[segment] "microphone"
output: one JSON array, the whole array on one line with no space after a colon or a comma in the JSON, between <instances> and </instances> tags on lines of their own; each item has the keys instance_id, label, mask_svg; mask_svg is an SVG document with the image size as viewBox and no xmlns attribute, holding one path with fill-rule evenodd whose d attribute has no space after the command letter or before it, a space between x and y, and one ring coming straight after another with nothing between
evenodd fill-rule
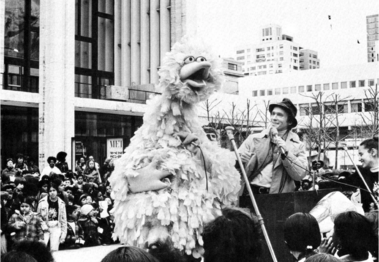
<instances>
[{"instance_id":1,"label":"microphone","mask_svg":"<svg viewBox=\"0 0 379 262\"><path fill-rule=\"evenodd\" d=\"M271 127L271 133L272 137L278 138L278 131L275 127ZM286 153L284 149L282 149L284 148L280 146L278 147L280 152L282 155L286 156Z\"/></svg>"}]
</instances>

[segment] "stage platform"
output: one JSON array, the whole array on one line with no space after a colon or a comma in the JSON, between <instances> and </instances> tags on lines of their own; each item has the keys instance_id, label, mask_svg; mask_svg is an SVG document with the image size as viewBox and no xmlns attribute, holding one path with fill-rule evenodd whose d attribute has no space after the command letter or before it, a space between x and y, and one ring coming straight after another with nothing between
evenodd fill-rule
<instances>
[{"instance_id":1,"label":"stage platform","mask_svg":"<svg viewBox=\"0 0 379 262\"><path fill-rule=\"evenodd\" d=\"M117 244L112 245L102 246L89 247L77 249L65 250L53 252L53 256L55 260L55 262L85 262L83 261L99 262L110 252L122 246L123 245Z\"/></svg>"}]
</instances>

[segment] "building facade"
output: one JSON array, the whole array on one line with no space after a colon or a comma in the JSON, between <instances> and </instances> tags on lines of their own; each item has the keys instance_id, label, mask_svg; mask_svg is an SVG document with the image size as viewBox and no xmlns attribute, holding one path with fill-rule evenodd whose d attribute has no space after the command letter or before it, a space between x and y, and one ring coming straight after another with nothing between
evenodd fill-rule
<instances>
[{"instance_id":1,"label":"building facade","mask_svg":"<svg viewBox=\"0 0 379 262\"><path fill-rule=\"evenodd\" d=\"M300 70L303 70L316 69L320 68L320 61L318 57L318 53L315 51L308 49L301 49L300 52Z\"/></svg>"},{"instance_id":2,"label":"building facade","mask_svg":"<svg viewBox=\"0 0 379 262\"><path fill-rule=\"evenodd\" d=\"M243 70L245 76L256 76L291 72L296 71L309 69L304 67L304 58L303 61L303 68L301 68L301 51L303 48L298 44L293 41L293 37L283 34L281 26L272 24L273 25L263 26L260 31L260 43L255 45L242 45L236 48L236 60L244 63ZM316 53L314 51L307 49L308 52Z\"/></svg>"},{"instance_id":3,"label":"building facade","mask_svg":"<svg viewBox=\"0 0 379 262\"><path fill-rule=\"evenodd\" d=\"M374 14L376 15L371 15L366 17L367 35L367 61L370 62L375 62L379 61L378 49L379 41L379 14Z\"/></svg>"},{"instance_id":4,"label":"building facade","mask_svg":"<svg viewBox=\"0 0 379 262\"><path fill-rule=\"evenodd\" d=\"M242 71L243 63L241 62L236 61L232 58L224 58L222 62L223 74L224 72L225 77L225 81L223 87L223 91L224 93L237 95L239 94L239 90L238 86L239 78L244 77L244 75Z\"/></svg>"},{"instance_id":5,"label":"building facade","mask_svg":"<svg viewBox=\"0 0 379 262\"><path fill-rule=\"evenodd\" d=\"M158 81L158 72L162 58L175 42L187 33L194 33L196 29L187 23L187 19L195 21L194 11L196 7L185 0L152 0L148 1L96 0L69 0L65 1L37 0L0 0L0 40L0 58L1 136L1 169L6 157L14 157L18 152L26 155L38 162L41 169L46 165L46 159L50 156L55 156L60 150L68 153L67 159L71 168L79 155L93 155L98 162L102 163L109 154L109 141L113 139L119 141L126 147L135 130L142 124L142 117L146 107L146 99L155 94L154 86Z\"/></svg>"}]
</instances>

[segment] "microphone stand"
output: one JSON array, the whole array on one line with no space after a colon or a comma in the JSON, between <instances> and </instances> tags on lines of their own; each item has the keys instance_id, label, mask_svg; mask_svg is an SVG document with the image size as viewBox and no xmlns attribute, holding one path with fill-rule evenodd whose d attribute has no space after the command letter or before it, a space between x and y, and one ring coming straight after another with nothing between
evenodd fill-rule
<instances>
[{"instance_id":1,"label":"microphone stand","mask_svg":"<svg viewBox=\"0 0 379 262\"><path fill-rule=\"evenodd\" d=\"M375 198L371 190L367 184L363 176L360 171L356 165L348 152L347 147L343 147L343 148L349 157L354 166L357 171L357 172L359 175L365 186L370 194L370 195L377 207L379 207L378 201Z\"/></svg>"},{"instance_id":2,"label":"microphone stand","mask_svg":"<svg viewBox=\"0 0 379 262\"><path fill-rule=\"evenodd\" d=\"M241 169L246 185L251 200L260 224L261 226L262 231L266 241L272 258L274 262L277 262L277 260L273 249L267 232L264 223L263 219L260 213L253 193L245 170L241 159L238 153L238 149L235 142L233 132L234 128L230 126L229 126L225 128L225 129L229 139L231 142L233 147Z\"/></svg>"}]
</instances>

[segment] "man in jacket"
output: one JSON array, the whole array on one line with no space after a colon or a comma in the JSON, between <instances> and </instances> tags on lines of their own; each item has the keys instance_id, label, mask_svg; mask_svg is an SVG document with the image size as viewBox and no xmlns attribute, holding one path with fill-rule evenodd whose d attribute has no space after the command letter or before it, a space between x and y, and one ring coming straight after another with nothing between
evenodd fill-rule
<instances>
[{"instance_id":1,"label":"man in jacket","mask_svg":"<svg viewBox=\"0 0 379 262\"><path fill-rule=\"evenodd\" d=\"M254 194L279 193L293 192L295 189L295 185L294 181L301 181L307 173L307 160L304 146L297 134L291 131L298 124L296 119L297 109L289 99L284 98L282 102L270 105L269 110L271 117L271 126L260 133L250 135L243 143L238 150L241 156L243 162Z\"/></svg>"}]
</instances>

